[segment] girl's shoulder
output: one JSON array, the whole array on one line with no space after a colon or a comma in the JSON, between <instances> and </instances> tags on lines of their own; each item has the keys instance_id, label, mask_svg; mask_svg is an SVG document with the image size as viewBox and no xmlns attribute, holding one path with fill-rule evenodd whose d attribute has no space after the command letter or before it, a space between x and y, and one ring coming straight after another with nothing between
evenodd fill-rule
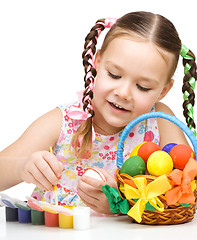
<instances>
[{"instance_id":1,"label":"girl's shoulder","mask_svg":"<svg viewBox=\"0 0 197 240\"><path fill-rule=\"evenodd\" d=\"M155 105L155 111L158 112L164 112L171 115L174 115L173 111L165 104L161 102L157 102Z\"/></svg>"}]
</instances>

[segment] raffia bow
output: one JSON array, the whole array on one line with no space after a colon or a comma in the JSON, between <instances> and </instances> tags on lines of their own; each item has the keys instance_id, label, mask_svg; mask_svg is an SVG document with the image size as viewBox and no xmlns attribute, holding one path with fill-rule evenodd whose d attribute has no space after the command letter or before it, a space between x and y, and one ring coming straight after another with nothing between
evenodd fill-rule
<instances>
[{"instance_id":1,"label":"raffia bow","mask_svg":"<svg viewBox=\"0 0 197 240\"><path fill-rule=\"evenodd\" d=\"M169 175L170 179L172 179L171 183L174 187L166 193L166 200L168 205L172 205L176 203L176 202L181 203L194 203L195 199L193 191L196 187L195 181L193 181L194 178L197 174L197 161L192 158L190 158L183 171L182 171L178 169L173 170L171 174Z\"/></svg>"},{"instance_id":2,"label":"raffia bow","mask_svg":"<svg viewBox=\"0 0 197 240\"><path fill-rule=\"evenodd\" d=\"M138 222L142 222L142 215L148 202L156 209L161 212L164 211L164 207L163 203L159 200L158 196L167 192L170 188L171 190L171 186L166 175L162 175L150 183L148 185L145 177L138 177L133 179L134 182L137 188L132 187L131 185L125 184L120 186L120 191L123 192L127 200L138 199L139 199L135 204L128 212L127 214Z\"/></svg>"},{"instance_id":3,"label":"raffia bow","mask_svg":"<svg viewBox=\"0 0 197 240\"><path fill-rule=\"evenodd\" d=\"M104 185L103 184L102 189L108 200L110 207L111 212L114 213L118 213L120 212L126 215L129 210L129 204L127 200L121 198L118 191L114 188L108 185Z\"/></svg>"}]
</instances>

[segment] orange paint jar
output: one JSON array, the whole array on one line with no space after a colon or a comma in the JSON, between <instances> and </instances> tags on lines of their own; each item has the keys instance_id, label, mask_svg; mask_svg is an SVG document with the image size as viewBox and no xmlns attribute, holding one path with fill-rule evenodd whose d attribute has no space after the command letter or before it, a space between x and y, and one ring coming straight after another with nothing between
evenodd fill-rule
<instances>
[{"instance_id":1,"label":"orange paint jar","mask_svg":"<svg viewBox=\"0 0 197 240\"><path fill-rule=\"evenodd\" d=\"M58 213L54 213L46 212L45 210L45 225L49 227L58 227L59 225L59 219L58 215L59 215Z\"/></svg>"}]
</instances>

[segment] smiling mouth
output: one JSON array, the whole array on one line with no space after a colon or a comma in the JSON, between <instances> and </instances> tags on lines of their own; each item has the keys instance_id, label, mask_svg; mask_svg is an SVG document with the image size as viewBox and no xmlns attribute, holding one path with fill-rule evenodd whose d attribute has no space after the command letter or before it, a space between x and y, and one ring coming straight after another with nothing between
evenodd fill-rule
<instances>
[{"instance_id":1,"label":"smiling mouth","mask_svg":"<svg viewBox=\"0 0 197 240\"><path fill-rule=\"evenodd\" d=\"M115 103L111 102L108 103L114 108L122 111L129 111L125 109L119 105Z\"/></svg>"}]
</instances>

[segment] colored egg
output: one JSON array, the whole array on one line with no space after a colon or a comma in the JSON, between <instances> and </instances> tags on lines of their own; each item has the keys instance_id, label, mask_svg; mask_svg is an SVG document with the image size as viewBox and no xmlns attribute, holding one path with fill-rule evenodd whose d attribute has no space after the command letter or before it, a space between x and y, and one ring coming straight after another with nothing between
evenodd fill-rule
<instances>
[{"instance_id":1,"label":"colored egg","mask_svg":"<svg viewBox=\"0 0 197 240\"><path fill-rule=\"evenodd\" d=\"M173 168L173 163L172 159L169 154L165 152L160 150L161 151L157 151L153 153L152 153L148 159L147 164L147 169L150 174L156 176L160 176L167 173L171 172Z\"/></svg>"},{"instance_id":2,"label":"colored egg","mask_svg":"<svg viewBox=\"0 0 197 240\"><path fill-rule=\"evenodd\" d=\"M173 161L174 167L179 169L182 170L183 170L185 166L191 157L194 158L195 158L195 156L194 152L189 146L182 144L177 144L179 145L174 146L170 152L170 156L171 156Z\"/></svg>"},{"instance_id":3,"label":"colored egg","mask_svg":"<svg viewBox=\"0 0 197 240\"><path fill-rule=\"evenodd\" d=\"M171 150L174 146L178 145L175 143L169 143L165 145L162 149L162 151L164 151L168 153L169 155Z\"/></svg>"},{"instance_id":4,"label":"colored egg","mask_svg":"<svg viewBox=\"0 0 197 240\"><path fill-rule=\"evenodd\" d=\"M139 148L146 142L144 142L139 144L132 150L132 151L130 155L130 157L135 156L137 156Z\"/></svg>"},{"instance_id":5,"label":"colored egg","mask_svg":"<svg viewBox=\"0 0 197 240\"><path fill-rule=\"evenodd\" d=\"M156 143L152 142L148 142L144 143L139 149L138 152L138 156L140 156L146 163L148 159L151 154L156 151L161 150L161 149Z\"/></svg>"},{"instance_id":6,"label":"colored egg","mask_svg":"<svg viewBox=\"0 0 197 240\"><path fill-rule=\"evenodd\" d=\"M98 180L102 180L102 181L106 182L106 180L104 176L99 170L94 168L89 168L91 169L87 169L84 173L83 175L85 175Z\"/></svg>"},{"instance_id":7,"label":"colored egg","mask_svg":"<svg viewBox=\"0 0 197 240\"><path fill-rule=\"evenodd\" d=\"M146 170L146 166L144 161L141 157L137 156L133 156L131 157L124 162L120 171L120 173L125 173L133 177L133 176L140 175L141 175L145 174Z\"/></svg>"}]
</instances>

